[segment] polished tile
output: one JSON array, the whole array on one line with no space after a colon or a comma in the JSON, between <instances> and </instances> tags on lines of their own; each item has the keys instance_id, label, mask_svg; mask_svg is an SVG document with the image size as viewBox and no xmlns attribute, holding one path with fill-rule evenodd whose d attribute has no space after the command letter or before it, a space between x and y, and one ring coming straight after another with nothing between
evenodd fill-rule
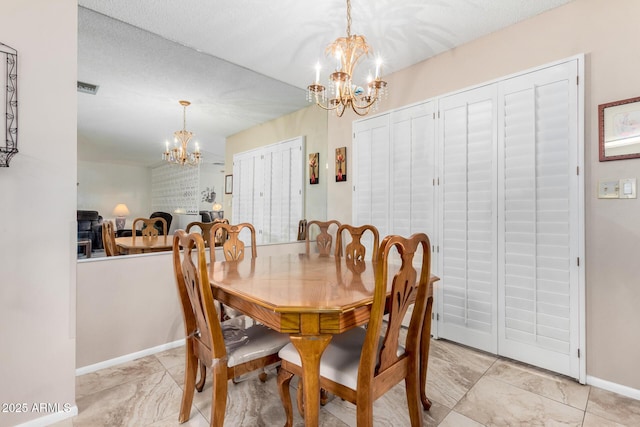
<instances>
[{"instance_id":1,"label":"polished tile","mask_svg":"<svg viewBox=\"0 0 640 427\"><path fill-rule=\"evenodd\" d=\"M451 411L446 417L443 422L439 424L439 427L483 427L483 425L469 418L454 411Z\"/></svg>"},{"instance_id":2,"label":"polished tile","mask_svg":"<svg viewBox=\"0 0 640 427\"><path fill-rule=\"evenodd\" d=\"M496 361L498 357L441 340L432 340L430 347L430 353L427 377L427 394L431 400L439 402L449 408L453 408L458 402L491 366Z\"/></svg>"},{"instance_id":3,"label":"polished tile","mask_svg":"<svg viewBox=\"0 0 640 427\"><path fill-rule=\"evenodd\" d=\"M585 411L589 395L590 387L582 385L573 380L563 376L539 369L517 362L503 360L499 360L486 372L486 377L502 381L517 387L574 407Z\"/></svg>"},{"instance_id":4,"label":"polished tile","mask_svg":"<svg viewBox=\"0 0 640 427\"><path fill-rule=\"evenodd\" d=\"M433 340L431 346L427 384L427 393L433 403L431 410L422 412L425 427L456 427L553 425L595 427L640 426L640 401L628 398L593 387L582 386L568 378L442 340ZM184 372L184 347L180 347L79 377L76 382L79 416L57 423L54 427L86 427L109 426L164 427L177 426ZM229 382L225 426L284 426L285 416L277 389L276 369L268 369L267 381L263 383L256 378L257 372L249 375L236 384ZM404 384L398 384L374 403L374 426L410 426ZM320 410L319 424L323 427L356 427L355 406L331 395L329 403ZM182 425L189 427L209 426L212 382L208 374L205 391L194 394L190 420ZM299 427L305 424L295 405L298 382L295 377L291 383L294 412L294 426Z\"/></svg>"},{"instance_id":5,"label":"polished tile","mask_svg":"<svg viewBox=\"0 0 640 427\"><path fill-rule=\"evenodd\" d=\"M95 426L146 426L173 416L177 421L182 391L165 370L148 375L143 379L127 382L89 395L77 400L79 415L74 418L74 427Z\"/></svg>"},{"instance_id":6,"label":"polished tile","mask_svg":"<svg viewBox=\"0 0 640 427\"><path fill-rule=\"evenodd\" d=\"M598 416L607 420L612 421L627 426L640 426L640 400L636 400L597 388L592 388L587 407L587 412Z\"/></svg>"},{"instance_id":7,"label":"polished tile","mask_svg":"<svg viewBox=\"0 0 640 427\"><path fill-rule=\"evenodd\" d=\"M606 419L590 413L586 411L582 427L626 427L623 425Z\"/></svg>"},{"instance_id":8,"label":"polished tile","mask_svg":"<svg viewBox=\"0 0 640 427\"><path fill-rule=\"evenodd\" d=\"M86 396L112 387L127 382L141 380L154 373L166 371L163 366L154 355L152 355L121 364L114 367L107 368L91 373L80 376L76 378L76 398L80 399Z\"/></svg>"},{"instance_id":9,"label":"polished tile","mask_svg":"<svg viewBox=\"0 0 640 427\"><path fill-rule=\"evenodd\" d=\"M455 411L479 423L489 426L539 425L581 426L584 415L583 411L511 385L488 377L482 377L455 407Z\"/></svg>"}]
</instances>

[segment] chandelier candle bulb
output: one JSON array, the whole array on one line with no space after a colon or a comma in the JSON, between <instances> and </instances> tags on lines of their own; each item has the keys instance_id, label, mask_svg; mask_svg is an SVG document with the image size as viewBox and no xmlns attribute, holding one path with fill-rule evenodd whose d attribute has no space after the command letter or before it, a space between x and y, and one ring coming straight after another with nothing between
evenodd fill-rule
<instances>
[{"instance_id":1,"label":"chandelier candle bulb","mask_svg":"<svg viewBox=\"0 0 640 427\"><path fill-rule=\"evenodd\" d=\"M356 74L356 66L363 57L369 57L372 53L372 49L368 44L364 36L351 34L351 0L346 0L347 10L347 37L339 37L325 49L325 54L329 57L333 56L336 61L336 69L329 77L328 93L336 95L327 99L325 87L319 83L319 63L316 67L316 78L314 83L308 86L307 99L325 110L334 110L338 118L342 116L345 110L350 109L359 116L366 116L370 110L377 108L378 103L386 92L387 83L380 79L381 58L377 56L375 68L375 80L370 78L367 84L367 91L353 79Z\"/></svg>"}]
</instances>

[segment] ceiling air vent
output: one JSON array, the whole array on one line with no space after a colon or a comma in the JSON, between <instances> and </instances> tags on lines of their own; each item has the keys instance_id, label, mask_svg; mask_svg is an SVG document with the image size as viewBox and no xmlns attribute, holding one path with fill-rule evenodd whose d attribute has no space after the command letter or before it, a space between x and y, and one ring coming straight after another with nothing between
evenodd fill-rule
<instances>
[{"instance_id":1,"label":"ceiling air vent","mask_svg":"<svg viewBox=\"0 0 640 427\"><path fill-rule=\"evenodd\" d=\"M99 86L88 83L77 81L77 91L80 92L94 95L97 93Z\"/></svg>"}]
</instances>

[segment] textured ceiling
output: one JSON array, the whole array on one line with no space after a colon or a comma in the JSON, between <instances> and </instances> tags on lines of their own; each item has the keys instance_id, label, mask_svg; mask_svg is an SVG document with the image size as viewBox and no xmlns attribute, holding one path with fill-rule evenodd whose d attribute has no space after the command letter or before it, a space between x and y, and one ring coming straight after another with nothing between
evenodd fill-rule
<instances>
[{"instance_id":1,"label":"textured ceiling","mask_svg":"<svg viewBox=\"0 0 640 427\"><path fill-rule=\"evenodd\" d=\"M186 99L193 103L187 110L187 129L194 132L208 162L224 161L224 137L307 106L305 88L314 77L313 69L317 61L324 61L324 49L330 42L346 33L346 4L344 0L137 0L79 0L78 25L78 80L101 86L96 96L78 92L78 159L151 165L158 162L166 140L182 126L182 110L177 100ZM565 4L566 0L352 0L352 33L365 35L373 50L384 60L382 74L388 74L552 8Z\"/></svg>"}]
</instances>

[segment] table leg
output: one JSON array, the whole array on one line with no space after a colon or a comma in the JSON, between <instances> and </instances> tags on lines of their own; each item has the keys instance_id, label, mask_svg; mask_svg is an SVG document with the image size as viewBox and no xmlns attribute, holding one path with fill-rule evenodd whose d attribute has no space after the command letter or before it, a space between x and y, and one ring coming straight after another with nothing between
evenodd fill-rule
<instances>
[{"instance_id":1,"label":"table leg","mask_svg":"<svg viewBox=\"0 0 640 427\"><path fill-rule=\"evenodd\" d=\"M301 357L301 361L303 372L303 386L305 426L317 427L319 414L320 400L319 365L322 354L333 336L329 335L312 336L306 335L298 335L289 337L292 343L298 351Z\"/></svg>"},{"instance_id":2,"label":"table leg","mask_svg":"<svg viewBox=\"0 0 640 427\"><path fill-rule=\"evenodd\" d=\"M420 368L420 394L421 400L424 410L429 410L431 406L431 402L426 395L426 382L428 366L428 360L430 345L430 332L431 328L433 297L429 297L427 301L427 307L423 324L421 335L420 351L421 355Z\"/></svg>"}]
</instances>

